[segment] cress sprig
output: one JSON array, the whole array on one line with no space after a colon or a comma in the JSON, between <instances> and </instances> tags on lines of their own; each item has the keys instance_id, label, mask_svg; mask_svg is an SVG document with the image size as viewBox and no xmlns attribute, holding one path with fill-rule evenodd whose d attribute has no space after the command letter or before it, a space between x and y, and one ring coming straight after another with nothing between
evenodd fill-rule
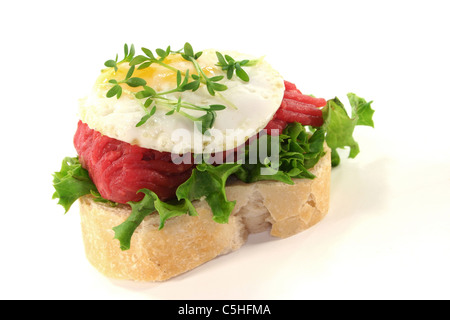
<instances>
[{"instance_id":1,"label":"cress sprig","mask_svg":"<svg viewBox=\"0 0 450 320\"><path fill-rule=\"evenodd\" d=\"M210 95L215 96L216 91L224 91L229 88L225 85L217 82L221 80L225 77L223 76L215 76L210 78L206 76L206 75L201 68L198 62L197 63L198 58L202 55L201 51L194 54L194 51L192 47L189 43L185 43L184 48L184 52L180 55L186 60L192 62L198 74L198 75L193 74L192 77L195 81L192 82L192 87L194 91L198 89L201 83L205 84Z\"/></svg>"},{"instance_id":2,"label":"cress sprig","mask_svg":"<svg viewBox=\"0 0 450 320\"><path fill-rule=\"evenodd\" d=\"M199 89L202 84L205 85L210 95L215 96L216 91L224 91L228 89L226 85L219 83L225 76L218 76L208 77L201 68L197 60L202 54L202 51L195 53L192 47L189 43L185 43L183 49L176 51L172 51L169 45L165 50L160 48L156 49L156 57L152 51L146 48L141 48L145 55L141 55L135 56L135 48L132 44L129 51L127 43L124 47L124 59L118 62L118 54L114 60L109 60L105 62L105 66L112 68L117 71L119 65L125 62L129 63L130 67L124 79L120 80L112 79L107 82L113 86L107 93L106 97L111 98L115 96L119 99L123 92L121 84L125 84L132 88L142 87L142 90L136 93L127 91L127 93L133 95L137 100L145 99L145 103L141 103L145 114L136 125L137 128L142 125L156 113L156 102L161 106L165 106L171 110L165 114L170 116L176 112L185 117L195 122L202 123L201 132L204 133L213 126L216 116L215 112L227 108L223 105L218 105L200 106L183 101L180 96L177 100L165 98L165 95L176 92L195 91ZM148 86L145 80L141 78L133 76L137 65L137 70L141 70L149 67L155 63L177 73L177 84L176 88L163 92L159 92ZM248 74L242 69L242 65L252 66L256 64L257 60L251 60L236 61L228 55L223 56L220 52L216 52L219 63L215 65L222 67L222 70L227 70L227 78L231 79L234 71L241 80L248 82L249 80ZM180 54L186 60L192 62L197 73L189 76L189 69L184 72L170 65L164 63L165 58L171 54ZM206 112L203 116L195 117L181 110L182 109L188 109ZM225 101L227 100L221 96Z\"/></svg>"},{"instance_id":3,"label":"cress sprig","mask_svg":"<svg viewBox=\"0 0 450 320\"><path fill-rule=\"evenodd\" d=\"M129 49L127 44L125 44L124 47L124 59L119 62L118 61L118 54L116 54L116 56L115 60L108 60L103 64L107 67L111 67L115 69L116 72L118 69L118 64L120 64L126 62L130 62L133 58L135 53L135 49L133 43L131 46L129 51Z\"/></svg>"},{"instance_id":4,"label":"cress sprig","mask_svg":"<svg viewBox=\"0 0 450 320\"><path fill-rule=\"evenodd\" d=\"M222 70L227 71L227 79L231 79L235 71L237 77L246 82L249 82L249 76L241 66L253 66L257 64L259 60L247 60L235 61L231 56L227 55L223 56L220 52L215 52L219 62L216 66L222 67Z\"/></svg>"},{"instance_id":5,"label":"cress sprig","mask_svg":"<svg viewBox=\"0 0 450 320\"><path fill-rule=\"evenodd\" d=\"M180 96L177 100L166 98L165 95L170 93L187 91L184 87L188 82L189 76L189 70L187 70L183 81L182 78L181 73L178 69L177 74L177 87L168 91L158 92L152 88L146 85L146 80L139 78L131 78L132 72L128 72L126 77L124 80L118 81L114 79L109 80L110 83L115 85L107 92L107 97L112 97L115 95L119 98L122 92L122 88L119 83L124 83L131 87L138 87L142 86L142 90L135 93L133 92L127 92L140 101L145 100L144 104L141 102L145 114L136 125L136 127L142 126L144 124L156 113L156 103L169 109L170 109L165 115L171 115L176 112L198 124L198 128L203 134L212 127L216 118L216 112L224 109L227 107L218 104L206 106L200 106L184 101L182 101ZM197 117L190 115L181 109L187 109L201 111L205 113L204 115ZM130 70L135 67L133 65Z\"/></svg>"}]
</instances>

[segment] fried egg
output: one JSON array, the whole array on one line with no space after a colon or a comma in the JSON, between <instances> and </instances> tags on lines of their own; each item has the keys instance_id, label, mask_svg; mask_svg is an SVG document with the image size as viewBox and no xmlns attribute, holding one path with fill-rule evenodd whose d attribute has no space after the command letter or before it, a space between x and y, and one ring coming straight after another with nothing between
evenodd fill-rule
<instances>
[{"instance_id":1,"label":"fried egg","mask_svg":"<svg viewBox=\"0 0 450 320\"><path fill-rule=\"evenodd\" d=\"M229 80L224 70L216 65L218 61L215 50L205 50L197 61L206 77L225 76L218 82L227 86L227 90L218 92L214 96L209 93L205 85L201 85L196 91L175 92L164 95L166 99L179 100L199 106L224 105L225 109L216 111L216 117L211 129L204 133L200 132L192 120L177 112L168 115L170 108L155 101L156 111L142 126L136 126L146 113L143 104L145 100L138 99L132 94L143 89L133 88L123 84L123 93L118 100L117 97L107 98L106 94L112 85L108 80L115 79L124 79L129 69L128 63L120 64L117 71L112 68L105 69L97 80L91 93L80 101L79 115L81 120L91 128L109 137L146 148L179 154L189 153L209 153L230 150L246 142L249 138L263 129L272 118L282 102L284 91L284 81L278 72L264 59L259 59L255 66L242 66L250 78L247 83L235 75ZM173 68L168 68L154 63L150 67L135 71L132 76L144 79L151 88L158 92L168 91L177 87L176 68L184 73L188 70L191 75L197 73L192 62L184 60L180 54L170 54L163 62ZM252 60L257 58L242 53L220 51L238 61L247 59ZM185 109L181 111L195 117L203 115L203 111Z\"/></svg>"}]
</instances>

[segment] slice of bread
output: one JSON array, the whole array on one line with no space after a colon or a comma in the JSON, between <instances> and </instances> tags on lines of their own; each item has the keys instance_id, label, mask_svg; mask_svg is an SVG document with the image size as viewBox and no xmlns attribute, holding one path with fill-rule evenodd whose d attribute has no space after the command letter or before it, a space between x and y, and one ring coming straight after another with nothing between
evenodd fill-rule
<instances>
[{"instance_id":1,"label":"slice of bread","mask_svg":"<svg viewBox=\"0 0 450 320\"><path fill-rule=\"evenodd\" d=\"M248 184L235 180L226 187L228 200L236 200L236 205L227 224L220 224L213 221L210 209L205 201L195 201L195 207L200 215L194 216L184 215L167 220L163 229L159 230L159 215L153 214L144 219L133 235L130 250L121 252L118 240L114 239L114 233L112 228L120 224L129 216L131 209L126 206L112 207L106 204L95 202L91 196L85 196L80 199L80 208L82 232L87 257L91 264L108 277L141 281L163 281L192 269L220 255L228 253L241 247L246 241L249 233L256 233L271 228L271 235L283 238L296 234L312 226L321 220L328 213L329 203L331 162L330 151L326 146L326 154L311 171L317 177L313 180L305 179L294 179L295 185L290 185L276 181L264 181Z\"/></svg>"}]
</instances>

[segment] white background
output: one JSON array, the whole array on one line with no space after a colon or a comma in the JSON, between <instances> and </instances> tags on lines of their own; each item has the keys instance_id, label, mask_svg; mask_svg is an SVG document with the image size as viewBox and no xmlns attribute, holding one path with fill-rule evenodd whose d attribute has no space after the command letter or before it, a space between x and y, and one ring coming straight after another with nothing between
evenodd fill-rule
<instances>
[{"instance_id":1,"label":"white background","mask_svg":"<svg viewBox=\"0 0 450 320\"><path fill-rule=\"evenodd\" d=\"M450 172L449 123L450 25L448 1L197 1L7 1L0 5L0 117L1 157L0 299L396 299L450 299ZM288 80L295 82L302 91L329 99L337 95L343 100L349 91L373 101L375 128L361 127L354 133L362 151L356 159L346 159L344 150L341 166L332 171L331 209L326 219L308 231L284 240L272 239L265 233L252 236L244 247L164 283L137 283L111 280L98 273L84 258L77 205L66 216L52 197L52 172L57 171L64 156L75 156L72 139L76 127L77 100L88 92L105 61L122 52L124 42L150 48L165 47L181 48L188 40L196 50L210 48L231 49L263 56Z\"/></svg>"}]
</instances>

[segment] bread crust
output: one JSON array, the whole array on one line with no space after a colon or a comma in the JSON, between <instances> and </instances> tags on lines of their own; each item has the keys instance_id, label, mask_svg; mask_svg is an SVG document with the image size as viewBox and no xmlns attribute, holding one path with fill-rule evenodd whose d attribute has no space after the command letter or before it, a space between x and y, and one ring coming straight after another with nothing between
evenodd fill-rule
<instances>
[{"instance_id":1,"label":"bread crust","mask_svg":"<svg viewBox=\"0 0 450 320\"><path fill-rule=\"evenodd\" d=\"M248 184L236 180L226 187L228 200L236 200L236 205L226 225L213 222L211 210L204 200L193 202L199 215L195 216L184 215L167 220L163 229L159 230L159 217L156 213L146 217L132 236L130 250L121 251L118 240L114 239L114 233L112 228L122 223L129 216L131 209L127 206L112 207L106 204L95 202L91 196L80 197L80 211L82 232L86 255L91 264L105 275L112 278L142 281L163 281L188 271L218 256L239 249L246 241L249 233L256 233L271 228L271 236L283 238L296 234L314 225L325 217L329 209L331 161L329 148L325 147L326 154L310 171L316 175L316 179L294 179L294 186L276 181L264 181Z\"/></svg>"}]
</instances>

